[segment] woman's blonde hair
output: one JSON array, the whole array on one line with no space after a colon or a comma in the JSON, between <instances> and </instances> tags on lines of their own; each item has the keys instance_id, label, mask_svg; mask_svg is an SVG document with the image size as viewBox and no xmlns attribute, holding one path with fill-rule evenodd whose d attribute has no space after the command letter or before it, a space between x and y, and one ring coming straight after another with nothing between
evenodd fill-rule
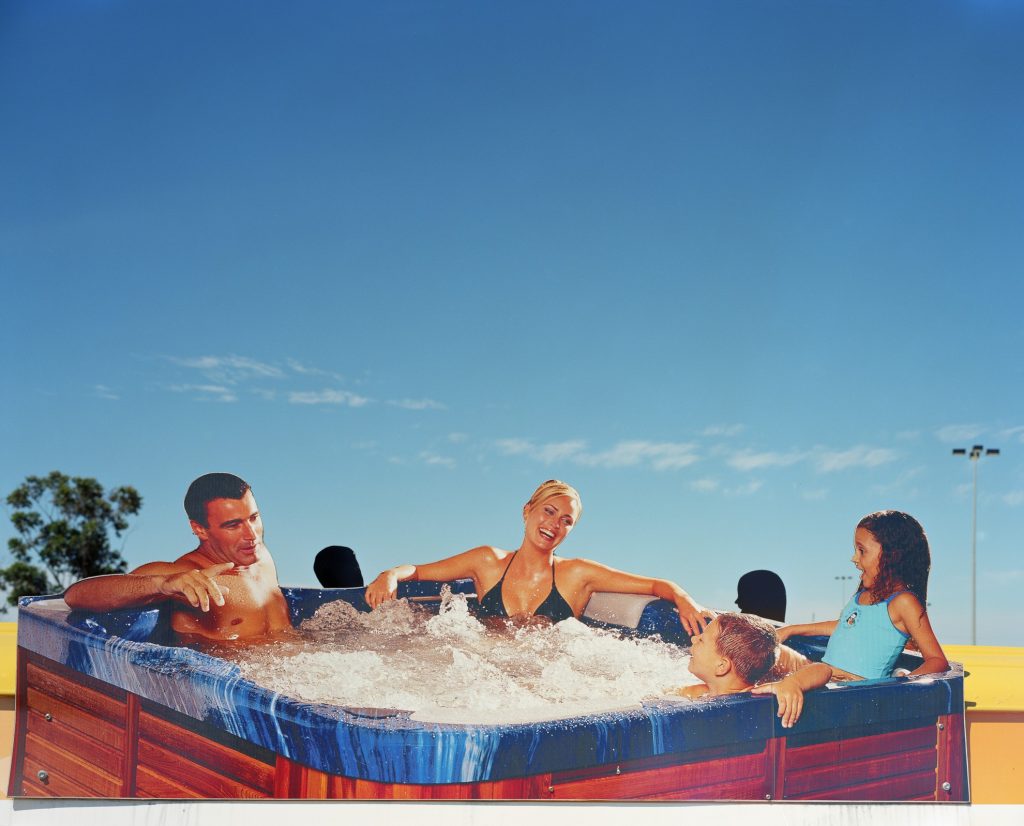
<instances>
[{"instance_id":1,"label":"woman's blonde hair","mask_svg":"<svg viewBox=\"0 0 1024 826\"><path fill-rule=\"evenodd\" d=\"M555 496L568 496L576 500L578 508L577 519L583 512L582 502L578 491L570 485L559 480L552 479L544 482L536 489L526 504L524 509L530 509L536 504Z\"/></svg>"}]
</instances>

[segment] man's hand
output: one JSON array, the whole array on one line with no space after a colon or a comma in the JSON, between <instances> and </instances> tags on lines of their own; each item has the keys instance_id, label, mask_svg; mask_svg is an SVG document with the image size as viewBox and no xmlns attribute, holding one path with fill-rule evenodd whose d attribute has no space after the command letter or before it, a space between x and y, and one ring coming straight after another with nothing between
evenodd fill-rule
<instances>
[{"instance_id":1,"label":"man's hand","mask_svg":"<svg viewBox=\"0 0 1024 826\"><path fill-rule=\"evenodd\" d=\"M373 610L383 603L395 599L397 590L398 578L394 570L388 570L383 572L365 589L365 600Z\"/></svg>"},{"instance_id":2,"label":"man's hand","mask_svg":"<svg viewBox=\"0 0 1024 826\"><path fill-rule=\"evenodd\" d=\"M185 602L205 612L209 611L211 602L219 607L225 604L224 594L229 592L229 588L214 581L216 577L234 568L234 563L227 562L200 569L165 575L158 582L159 591L166 596Z\"/></svg>"}]
</instances>

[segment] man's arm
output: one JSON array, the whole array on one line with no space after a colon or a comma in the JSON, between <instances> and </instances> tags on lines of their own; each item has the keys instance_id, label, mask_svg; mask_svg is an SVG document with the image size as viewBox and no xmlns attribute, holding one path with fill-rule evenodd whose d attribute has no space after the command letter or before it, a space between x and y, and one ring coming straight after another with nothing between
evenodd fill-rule
<instances>
[{"instance_id":1,"label":"man's arm","mask_svg":"<svg viewBox=\"0 0 1024 826\"><path fill-rule=\"evenodd\" d=\"M224 595L230 589L216 583L213 578L233 568L233 563L224 563L197 570L177 563L154 562L142 566L129 573L93 577L75 583L64 592L64 599L70 608L77 610L105 611L144 606L170 599L185 602L205 612L209 610L211 602L219 606L224 605Z\"/></svg>"}]
</instances>

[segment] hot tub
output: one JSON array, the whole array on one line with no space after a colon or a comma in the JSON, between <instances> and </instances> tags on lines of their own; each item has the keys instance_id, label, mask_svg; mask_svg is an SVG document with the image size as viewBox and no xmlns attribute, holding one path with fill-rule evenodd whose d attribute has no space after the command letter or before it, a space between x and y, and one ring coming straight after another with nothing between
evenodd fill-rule
<instances>
[{"instance_id":1,"label":"hot tub","mask_svg":"<svg viewBox=\"0 0 1024 826\"><path fill-rule=\"evenodd\" d=\"M160 644L162 622L158 609L89 616L70 611L60 598L23 599L19 613L17 718L10 790L20 796L208 798L599 799L904 800L967 801L961 667L931 679L864 681L812 692L797 727L781 729L772 696L737 695L694 703L656 699L626 710L530 724L473 725L416 722L407 712L303 703L242 678L238 666L191 649ZM651 598L596 595L587 610L587 621L686 643L673 607ZM342 598L365 610L361 589L284 589L296 625L326 602ZM436 596L440 584L404 583L399 596ZM820 658L824 640L811 638L792 642L813 658ZM467 591L471 583L459 582L453 589Z\"/></svg>"}]
</instances>

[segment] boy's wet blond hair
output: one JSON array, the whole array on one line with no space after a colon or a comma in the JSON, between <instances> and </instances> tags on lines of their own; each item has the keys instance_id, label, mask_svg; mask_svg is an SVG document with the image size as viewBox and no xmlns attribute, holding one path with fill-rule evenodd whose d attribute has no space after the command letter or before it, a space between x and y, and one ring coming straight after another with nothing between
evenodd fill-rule
<instances>
[{"instance_id":1,"label":"boy's wet blond hair","mask_svg":"<svg viewBox=\"0 0 1024 826\"><path fill-rule=\"evenodd\" d=\"M551 479L542 483L534 492L526 504L525 509L531 509L534 505L556 496L567 496L575 499L578 508L577 519L583 512L582 502L579 494L575 488L559 480Z\"/></svg>"},{"instance_id":2,"label":"boy's wet blond hair","mask_svg":"<svg viewBox=\"0 0 1024 826\"><path fill-rule=\"evenodd\" d=\"M766 676L775 665L779 645L774 627L767 620L752 614L724 613L718 615L715 620L719 628L716 647L719 654L729 658L738 676L749 685L753 685Z\"/></svg>"}]
</instances>

